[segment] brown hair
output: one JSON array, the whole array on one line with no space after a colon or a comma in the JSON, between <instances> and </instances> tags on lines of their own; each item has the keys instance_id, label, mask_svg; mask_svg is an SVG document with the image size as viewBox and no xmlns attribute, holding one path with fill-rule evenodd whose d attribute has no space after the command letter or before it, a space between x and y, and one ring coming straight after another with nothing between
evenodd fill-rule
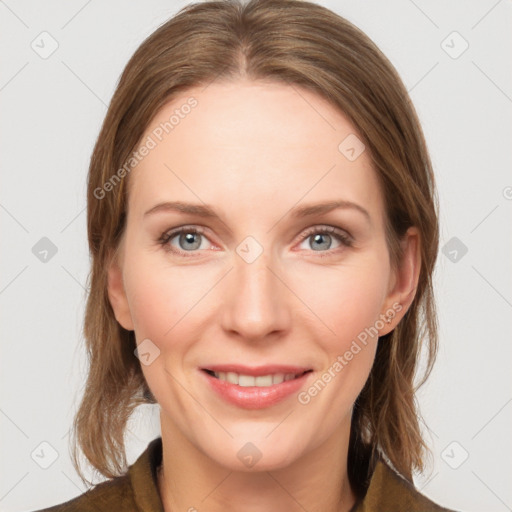
<instances>
[{"instance_id":1,"label":"brown hair","mask_svg":"<svg viewBox=\"0 0 512 512\"><path fill-rule=\"evenodd\" d=\"M77 455L78 445L91 465L106 477L118 476L126 471L124 436L127 421L137 405L154 401L134 352L136 345L133 331L124 330L116 320L107 295L107 270L112 251L116 250L124 229L127 200L127 179L118 179L118 183L100 197L98 192L126 162L155 114L180 91L218 79L233 80L243 76L255 80L269 80L304 87L320 95L345 114L357 130L368 150L380 182L386 209L386 235L393 266L400 262L400 240L409 226L417 226L421 237L421 267L416 295L408 311L394 330L380 339L374 365L354 408L348 462L349 476L354 489L362 493L380 452L407 480L412 480L412 470L422 470L425 446L420 431L415 391L430 373L437 349L437 325L432 280L438 245L437 199L431 163L417 115L406 90L394 67L367 36L349 22L322 6L299 0L253 0L245 4L235 0L194 3L184 8L145 40L127 64L113 97L92 155L88 178L88 236L92 260L90 287L84 323L84 333L90 366L83 398L74 421L73 463L84 481ZM424 343L428 360L421 382L415 382L420 351Z\"/></svg>"}]
</instances>

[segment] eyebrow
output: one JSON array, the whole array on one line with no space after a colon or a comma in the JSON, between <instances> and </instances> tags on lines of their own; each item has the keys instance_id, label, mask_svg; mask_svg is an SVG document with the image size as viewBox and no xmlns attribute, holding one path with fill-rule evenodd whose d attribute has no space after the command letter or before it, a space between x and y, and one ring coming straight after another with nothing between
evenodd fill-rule
<instances>
[{"instance_id":1,"label":"eyebrow","mask_svg":"<svg viewBox=\"0 0 512 512\"><path fill-rule=\"evenodd\" d=\"M369 212L359 204L346 200L339 200L335 201L329 201L321 203L309 205L305 205L292 210L291 212L294 217L304 217L314 215L319 215L327 213L336 209L352 209L361 213L366 217L367 221L371 223L371 218Z\"/></svg>"},{"instance_id":2,"label":"eyebrow","mask_svg":"<svg viewBox=\"0 0 512 512\"><path fill-rule=\"evenodd\" d=\"M290 216L298 218L302 218L315 215L320 215L325 214L336 209L352 209L359 212L364 215L368 222L371 223L371 217L367 210L358 204L347 200L338 200L300 206L290 210ZM211 206L204 204L199 204L187 203L179 201L167 201L156 205L144 213L144 217L160 212L176 211L176 212L195 215L206 218L219 219L219 216Z\"/></svg>"}]
</instances>

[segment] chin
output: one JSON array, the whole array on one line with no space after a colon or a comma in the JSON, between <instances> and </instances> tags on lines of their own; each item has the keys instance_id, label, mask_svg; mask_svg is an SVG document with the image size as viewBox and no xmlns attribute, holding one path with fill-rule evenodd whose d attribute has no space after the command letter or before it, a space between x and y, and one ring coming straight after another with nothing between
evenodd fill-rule
<instances>
[{"instance_id":1,"label":"chin","mask_svg":"<svg viewBox=\"0 0 512 512\"><path fill-rule=\"evenodd\" d=\"M240 432L233 438L218 444L212 443L205 446L203 452L215 463L231 471L246 472L274 471L286 468L299 459L306 448L303 444L305 440L297 439L283 430L276 438L272 439L272 433L269 437L268 429L259 435L254 433L258 427L254 426L252 430L247 430L247 434Z\"/></svg>"}]
</instances>

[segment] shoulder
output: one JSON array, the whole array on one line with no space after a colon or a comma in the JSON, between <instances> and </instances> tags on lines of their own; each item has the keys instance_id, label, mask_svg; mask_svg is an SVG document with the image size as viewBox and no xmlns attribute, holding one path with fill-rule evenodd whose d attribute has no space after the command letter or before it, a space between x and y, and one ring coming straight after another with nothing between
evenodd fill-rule
<instances>
[{"instance_id":1,"label":"shoulder","mask_svg":"<svg viewBox=\"0 0 512 512\"><path fill-rule=\"evenodd\" d=\"M140 510L145 510L153 512L163 512L163 506L159 494L157 483L156 472L162 458L162 441L160 437L150 442L145 450L129 468L126 474L111 479L98 484L84 493L66 502L47 508L33 512L126 512Z\"/></svg>"},{"instance_id":2,"label":"shoulder","mask_svg":"<svg viewBox=\"0 0 512 512\"><path fill-rule=\"evenodd\" d=\"M95 512L116 510L119 511L135 510L135 503L132 489L128 475L124 475L98 484L84 493L66 502L47 508L36 511L34 512Z\"/></svg>"},{"instance_id":3,"label":"shoulder","mask_svg":"<svg viewBox=\"0 0 512 512\"><path fill-rule=\"evenodd\" d=\"M390 467L381 459L377 463L368 488L366 495L355 511L358 512L454 512L437 504L422 494L409 482L403 478Z\"/></svg>"}]
</instances>

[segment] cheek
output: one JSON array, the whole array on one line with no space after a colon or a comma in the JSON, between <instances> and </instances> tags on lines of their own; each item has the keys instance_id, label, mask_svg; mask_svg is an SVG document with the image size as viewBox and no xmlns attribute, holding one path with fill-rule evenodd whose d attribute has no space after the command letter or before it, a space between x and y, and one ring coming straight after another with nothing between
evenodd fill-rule
<instances>
[{"instance_id":1,"label":"cheek","mask_svg":"<svg viewBox=\"0 0 512 512\"><path fill-rule=\"evenodd\" d=\"M176 290L170 287L165 273L159 275L141 265L131 272L126 282L126 286L129 299L131 313L137 337L151 338L156 344L173 325L180 309L176 301L176 297L181 301L186 301L182 294L176 294Z\"/></svg>"},{"instance_id":2,"label":"cheek","mask_svg":"<svg viewBox=\"0 0 512 512\"><path fill-rule=\"evenodd\" d=\"M205 317L202 307L206 302L201 300L216 281L213 270L203 269L194 271L192 266L185 270L170 265L165 257L133 251L133 256L125 260L125 285L135 332L137 345L148 338L158 349L158 355L152 363L141 367L147 381L158 402L163 403L169 400L182 403L179 392L172 384L172 380L166 372L170 372L174 375L177 369L182 367L190 347L200 331Z\"/></svg>"},{"instance_id":3,"label":"cheek","mask_svg":"<svg viewBox=\"0 0 512 512\"><path fill-rule=\"evenodd\" d=\"M311 337L324 354L323 367L315 381L298 396L299 403L311 408L310 413L321 415L322 425L317 434L321 437L322 432L326 435L342 421L350 417L350 412L370 373L377 349L378 335L375 325L380 316L388 285L389 271L387 260L379 257L377 252L358 259L356 263L333 267L309 266L308 279L297 279L297 289L304 301L314 312L317 317L313 327L309 324Z\"/></svg>"},{"instance_id":4,"label":"cheek","mask_svg":"<svg viewBox=\"0 0 512 512\"><path fill-rule=\"evenodd\" d=\"M389 277L389 267L385 258L380 258L371 254L352 263L333 266L317 266L309 264L307 269L298 267L289 276L297 295L311 311L319 328L325 331L325 340L341 349L348 343L367 328L373 326L379 317L386 294Z\"/></svg>"},{"instance_id":5,"label":"cheek","mask_svg":"<svg viewBox=\"0 0 512 512\"><path fill-rule=\"evenodd\" d=\"M164 255L146 254L142 251L125 261L125 284L137 342L149 338L159 349L167 361L177 360L186 356L187 349L201 334L213 314L211 298L215 293L215 285L219 280L219 269L212 266L195 266L181 267L170 264Z\"/></svg>"}]
</instances>

